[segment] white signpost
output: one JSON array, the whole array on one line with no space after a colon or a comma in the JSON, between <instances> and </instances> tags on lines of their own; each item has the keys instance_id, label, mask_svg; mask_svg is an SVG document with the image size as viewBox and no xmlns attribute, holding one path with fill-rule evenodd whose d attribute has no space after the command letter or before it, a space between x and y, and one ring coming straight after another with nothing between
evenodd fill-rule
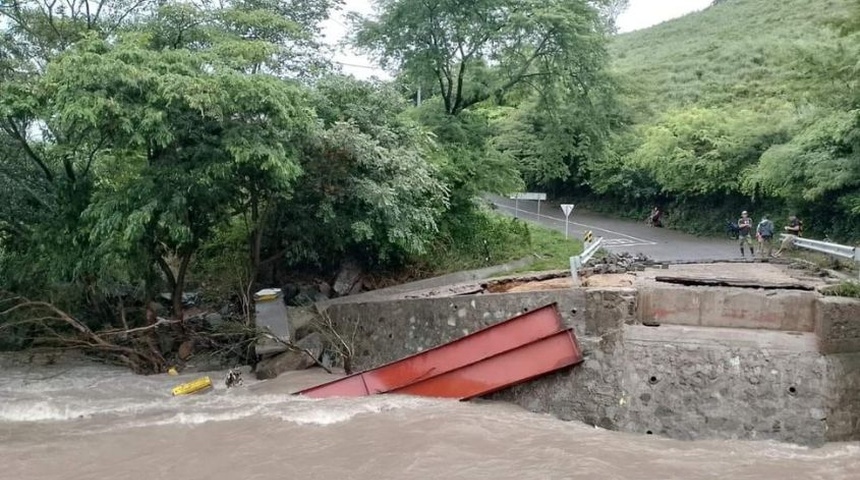
<instances>
[{"instance_id":1,"label":"white signpost","mask_svg":"<svg viewBox=\"0 0 860 480\"><path fill-rule=\"evenodd\" d=\"M565 215L565 238L568 239L568 231L569 217L575 206L574 204L561 204L561 207Z\"/></svg>"},{"instance_id":2,"label":"white signpost","mask_svg":"<svg viewBox=\"0 0 860 480\"><path fill-rule=\"evenodd\" d=\"M537 214L540 218L540 202L546 200L546 193L528 192L520 192L512 195L508 198L515 199L515 217L518 217L518 201L522 199L523 200L537 200L538 203L537 208Z\"/></svg>"}]
</instances>

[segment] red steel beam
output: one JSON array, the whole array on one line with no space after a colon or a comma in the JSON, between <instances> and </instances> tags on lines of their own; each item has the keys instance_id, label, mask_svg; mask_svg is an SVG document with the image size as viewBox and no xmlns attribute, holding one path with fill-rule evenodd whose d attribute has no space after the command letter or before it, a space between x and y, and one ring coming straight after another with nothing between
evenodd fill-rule
<instances>
[{"instance_id":1,"label":"red steel beam","mask_svg":"<svg viewBox=\"0 0 860 480\"><path fill-rule=\"evenodd\" d=\"M553 335L449 372L388 392L394 394L406 394L431 397L469 399L489 394L524 382L583 361L583 357L572 331L564 330Z\"/></svg>"},{"instance_id":2,"label":"red steel beam","mask_svg":"<svg viewBox=\"0 0 860 480\"><path fill-rule=\"evenodd\" d=\"M387 392L405 387L452 371L547 337L562 331L564 327L555 302L487 327L447 343L375 368L303 390L297 393L308 397L319 398L335 396L342 397L362 396Z\"/></svg>"}]
</instances>

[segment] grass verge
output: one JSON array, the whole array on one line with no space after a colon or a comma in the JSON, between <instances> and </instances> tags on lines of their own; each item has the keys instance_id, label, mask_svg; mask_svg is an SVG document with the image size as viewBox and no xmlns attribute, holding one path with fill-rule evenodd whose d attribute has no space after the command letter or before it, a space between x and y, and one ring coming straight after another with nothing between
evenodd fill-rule
<instances>
[{"instance_id":1,"label":"grass verge","mask_svg":"<svg viewBox=\"0 0 860 480\"><path fill-rule=\"evenodd\" d=\"M532 254L536 259L531 265L504 274L517 273L528 271L540 271L568 269L570 265L570 257L583 252L583 245L580 240L573 238L565 239L564 234L558 231L533 224L525 224L530 233L530 243L519 245L511 248L510 255L521 258Z\"/></svg>"},{"instance_id":2,"label":"grass verge","mask_svg":"<svg viewBox=\"0 0 860 480\"><path fill-rule=\"evenodd\" d=\"M456 231L447 236L448 240L441 243L426 261L432 261L435 266L433 276L452 272L503 264L529 257L534 257L534 261L528 266L514 271L539 271L569 268L569 256L579 254L584 247L578 239L565 239L561 232L487 210L479 210L470 219L470 236L464 231Z\"/></svg>"},{"instance_id":3,"label":"grass verge","mask_svg":"<svg viewBox=\"0 0 860 480\"><path fill-rule=\"evenodd\" d=\"M820 290L823 295L847 297L860 299L860 283L853 281L844 281L839 284L827 287Z\"/></svg>"},{"instance_id":4,"label":"grass verge","mask_svg":"<svg viewBox=\"0 0 860 480\"><path fill-rule=\"evenodd\" d=\"M857 266L855 262L851 260L838 258L821 253L807 250L797 249L793 249L786 252L786 257L793 259L802 261L813 264L819 268L836 271L856 278L858 274Z\"/></svg>"},{"instance_id":5,"label":"grass verge","mask_svg":"<svg viewBox=\"0 0 860 480\"><path fill-rule=\"evenodd\" d=\"M569 257L581 252L584 245L577 239L565 239L563 233L497 213L487 209L480 209L457 217L441 229L439 240L429 252L398 271L379 272L370 283L376 288L423 279L459 271L469 270L504 264L531 257L535 260L527 266L499 274L508 275L515 273L564 269L569 268Z\"/></svg>"}]
</instances>

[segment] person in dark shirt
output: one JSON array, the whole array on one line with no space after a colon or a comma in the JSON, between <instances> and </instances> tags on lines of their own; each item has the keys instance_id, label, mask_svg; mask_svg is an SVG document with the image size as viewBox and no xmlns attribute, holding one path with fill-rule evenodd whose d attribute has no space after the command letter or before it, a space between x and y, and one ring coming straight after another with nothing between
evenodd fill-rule
<instances>
[{"instance_id":1,"label":"person in dark shirt","mask_svg":"<svg viewBox=\"0 0 860 480\"><path fill-rule=\"evenodd\" d=\"M789 217L789 224L786 226L784 228L788 234L798 236L802 236L802 222L797 216L793 215Z\"/></svg>"},{"instance_id":2,"label":"person in dark shirt","mask_svg":"<svg viewBox=\"0 0 860 480\"><path fill-rule=\"evenodd\" d=\"M795 239L802 236L803 228L803 223L796 215L792 215L787 219L789 220L788 224L784 228L787 235L781 244L779 249L774 253L774 257L779 257L785 249L790 248L793 244Z\"/></svg>"},{"instance_id":3,"label":"person in dark shirt","mask_svg":"<svg viewBox=\"0 0 860 480\"><path fill-rule=\"evenodd\" d=\"M658 207L654 206L648 219L648 225L654 227L662 227L661 217L662 213Z\"/></svg>"},{"instance_id":4,"label":"person in dark shirt","mask_svg":"<svg viewBox=\"0 0 860 480\"><path fill-rule=\"evenodd\" d=\"M752 258L754 258L754 245L752 237L753 231L752 220L749 216L747 211L742 211L741 217L738 221L738 237L741 254L745 259L745 254L744 245L745 243L749 245L749 250Z\"/></svg>"}]
</instances>

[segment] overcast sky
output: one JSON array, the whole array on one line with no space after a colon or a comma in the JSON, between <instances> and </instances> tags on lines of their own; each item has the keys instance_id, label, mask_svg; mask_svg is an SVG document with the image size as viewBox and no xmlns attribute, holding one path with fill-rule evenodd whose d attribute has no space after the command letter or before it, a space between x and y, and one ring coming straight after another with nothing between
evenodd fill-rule
<instances>
[{"instance_id":1,"label":"overcast sky","mask_svg":"<svg viewBox=\"0 0 860 480\"><path fill-rule=\"evenodd\" d=\"M713 0L630 0L629 8L617 19L620 32L628 32L644 28L703 9L710 4ZM342 10L323 23L324 33L329 44L334 44L341 40L346 32L345 12L358 12L366 15L372 13L372 0L345 0L345 4ZM385 72L377 68L370 59L344 48L340 48L334 58L335 62L340 62L344 73L354 75L359 78L369 78L374 75L383 79L391 78Z\"/></svg>"}]
</instances>

